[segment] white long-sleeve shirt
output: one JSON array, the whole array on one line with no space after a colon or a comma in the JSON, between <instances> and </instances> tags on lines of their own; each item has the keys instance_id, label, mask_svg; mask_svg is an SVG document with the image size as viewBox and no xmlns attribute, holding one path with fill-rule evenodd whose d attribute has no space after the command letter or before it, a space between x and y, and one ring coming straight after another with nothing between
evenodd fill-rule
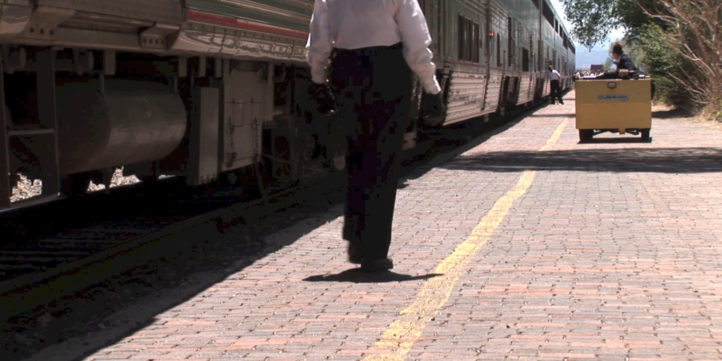
<instances>
[{"instance_id":1,"label":"white long-sleeve shirt","mask_svg":"<svg viewBox=\"0 0 722 361\"><path fill-rule=\"evenodd\" d=\"M555 69L552 70L548 72L548 76L550 80L560 80L561 78L561 76L559 72Z\"/></svg>"},{"instance_id":2,"label":"white long-sleeve shirt","mask_svg":"<svg viewBox=\"0 0 722 361\"><path fill-rule=\"evenodd\" d=\"M315 0L314 8L307 45L307 58L312 74L312 80L316 83L325 83L328 60L333 48L348 49L356 49L379 46L389 46L402 42L404 58L411 69L418 77L427 93L436 94L442 91L435 76L436 65L432 62L433 55L429 47L431 40L426 20L417 0Z\"/></svg>"}]
</instances>

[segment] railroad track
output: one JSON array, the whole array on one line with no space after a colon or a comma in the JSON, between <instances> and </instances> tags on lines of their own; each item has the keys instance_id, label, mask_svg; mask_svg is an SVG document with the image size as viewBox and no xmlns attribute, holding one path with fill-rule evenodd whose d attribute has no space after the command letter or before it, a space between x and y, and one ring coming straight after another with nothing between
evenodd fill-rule
<instances>
[{"instance_id":1,"label":"railroad track","mask_svg":"<svg viewBox=\"0 0 722 361\"><path fill-rule=\"evenodd\" d=\"M133 185L122 190L43 205L11 215L0 215L0 225L12 236L0 243L0 314L0 320L10 318L61 297L66 296L168 254L171 250L191 246L196 235L218 234L251 222L322 194L326 196L328 202L342 202L343 172L336 172L320 177L313 178L300 185L270 189L260 193L254 198L236 187L230 186L189 191L173 180L148 188ZM471 128L461 125L429 134L414 150L405 154L404 168L406 173L434 155L457 149L466 142L488 132L498 124L494 122Z\"/></svg>"},{"instance_id":2,"label":"railroad track","mask_svg":"<svg viewBox=\"0 0 722 361\"><path fill-rule=\"evenodd\" d=\"M124 190L119 194L91 196L87 199L71 200L26 211L22 214L4 218L4 227L13 233L12 240L2 242L0 256L0 319L5 319L43 304L52 299L64 296L162 256L165 250L187 246L179 244L179 235L221 233L237 225L249 222L251 217L261 216L281 207L287 207L300 200L293 195L330 188L340 180L337 173L302 185L272 191L265 197L252 198L244 197L243 192L227 186L212 195L178 191L172 184L165 184L167 189L156 187L160 194L145 196L132 190ZM188 241L193 241L188 237L182 237Z\"/></svg>"}]
</instances>

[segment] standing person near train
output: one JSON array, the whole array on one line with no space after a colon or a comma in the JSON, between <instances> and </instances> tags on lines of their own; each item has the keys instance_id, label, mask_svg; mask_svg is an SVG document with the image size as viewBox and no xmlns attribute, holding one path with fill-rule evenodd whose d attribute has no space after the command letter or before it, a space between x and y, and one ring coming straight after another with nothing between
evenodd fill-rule
<instances>
[{"instance_id":1,"label":"standing person near train","mask_svg":"<svg viewBox=\"0 0 722 361\"><path fill-rule=\"evenodd\" d=\"M434 96L428 97L426 112L439 116L443 111L440 86L435 76L435 67L429 47L431 40L426 21L417 0L315 0L307 47L307 59L310 65L315 94L328 94L329 84L335 95L339 121L348 142L346 167L348 178L348 186L344 222L343 238L349 241L348 250L349 262L360 263L363 271L375 271L391 269L394 264L388 256L403 137L410 115L413 73L417 76L426 93Z\"/></svg>"},{"instance_id":2,"label":"standing person near train","mask_svg":"<svg viewBox=\"0 0 722 361\"><path fill-rule=\"evenodd\" d=\"M550 101L551 105L555 103L555 99L559 99L558 100L560 104L564 104L561 92L562 92L560 83L561 77L560 73L555 69L553 65L549 64L548 67L549 72L548 74L550 81L551 90Z\"/></svg>"}]
</instances>

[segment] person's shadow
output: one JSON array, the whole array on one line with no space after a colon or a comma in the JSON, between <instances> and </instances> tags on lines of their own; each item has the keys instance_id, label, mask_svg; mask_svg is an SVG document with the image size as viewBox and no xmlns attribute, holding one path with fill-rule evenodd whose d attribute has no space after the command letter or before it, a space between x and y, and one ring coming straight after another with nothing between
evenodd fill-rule
<instances>
[{"instance_id":1,"label":"person's shadow","mask_svg":"<svg viewBox=\"0 0 722 361\"><path fill-rule=\"evenodd\" d=\"M425 280L434 277L441 276L441 274L430 274L415 276L401 274L390 271L364 272L359 268L352 268L337 274L328 274L311 276L304 279L304 281L315 282L342 282L365 283L374 283L395 282L421 280Z\"/></svg>"}]
</instances>

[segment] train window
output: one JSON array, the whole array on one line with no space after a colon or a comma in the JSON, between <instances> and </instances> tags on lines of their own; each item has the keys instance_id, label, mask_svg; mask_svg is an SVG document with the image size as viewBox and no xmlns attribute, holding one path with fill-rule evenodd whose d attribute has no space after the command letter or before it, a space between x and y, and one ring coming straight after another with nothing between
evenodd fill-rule
<instances>
[{"instance_id":1,"label":"train window","mask_svg":"<svg viewBox=\"0 0 722 361\"><path fill-rule=\"evenodd\" d=\"M533 68L535 65L532 58L533 58L535 54L534 45L534 41L532 36L530 34L529 41L529 48L528 50L530 54L529 63L530 68ZM529 69L532 70L536 70L534 69Z\"/></svg>"},{"instance_id":2,"label":"train window","mask_svg":"<svg viewBox=\"0 0 722 361\"><path fill-rule=\"evenodd\" d=\"M465 58L466 46L468 34L466 30L466 22L463 17L459 16L458 21L458 57L461 61Z\"/></svg>"},{"instance_id":3,"label":"train window","mask_svg":"<svg viewBox=\"0 0 722 361\"><path fill-rule=\"evenodd\" d=\"M549 23L553 28L555 26L554 21L555 21L553 11L552 9L546 0L545 0L543 4L543 9L542 11L545 18Z\"/></svg>"},{"instance_id":4,"label":"train window","mask_svg":"<svg viewBox=\"0 0 722 361\"><path fill-rule=\"evenodd\" d=\"M472 34L473 34L471 43L472 51L472 61L479 62L480 58L480 48L481 44L480 31L480 27L477 23L472 23Z\"/></svg>"},{"instance_id":5,"label":"train window","mask_svg":"<svg viewBox=\"0 0 722 361\"><path fill-rule=\"evenodd\" d=\"M480 26L475 22L460 15L458 16L458 56L459 60L462 60L475 62L479 62L480 58L479 52L480 42Z\"/></svg>"},{"instance_id":6,"label":"train window","mask_svg":"<svg viewBox=\"0 0 722 361\"><path fill-rule=\"evenodd\" d=\"M511 17L508 17L508 42L507 46L508 52L507 54L508 58L507 63L508 61L508 65L510 68L513 64L513 63L515 52L514 34L513 21Z\"/></svg>"},{"instance_id":7,"label":"train window","mask_svg":"<svg viewBox=\"0 0 722 361\"><path fill-rule=\"evenodd\" d=\"M528 49L524 48L522 48L522 71L530 71L530 53Z\"/></svg>"},{"instance_id":8,"label":"train window","mask_svg":"<svg viewBox=\"0 0 722 361\"><path fill-rule=\"evenodd\" d=\"M485 56L489 59L492 55L493 49L492 49L494 44L493 43L494 31L493 31L489 14L487 14L486 23L486 36L489 36L486 40L486 51Z\"/></svg>"}]
</instances>

